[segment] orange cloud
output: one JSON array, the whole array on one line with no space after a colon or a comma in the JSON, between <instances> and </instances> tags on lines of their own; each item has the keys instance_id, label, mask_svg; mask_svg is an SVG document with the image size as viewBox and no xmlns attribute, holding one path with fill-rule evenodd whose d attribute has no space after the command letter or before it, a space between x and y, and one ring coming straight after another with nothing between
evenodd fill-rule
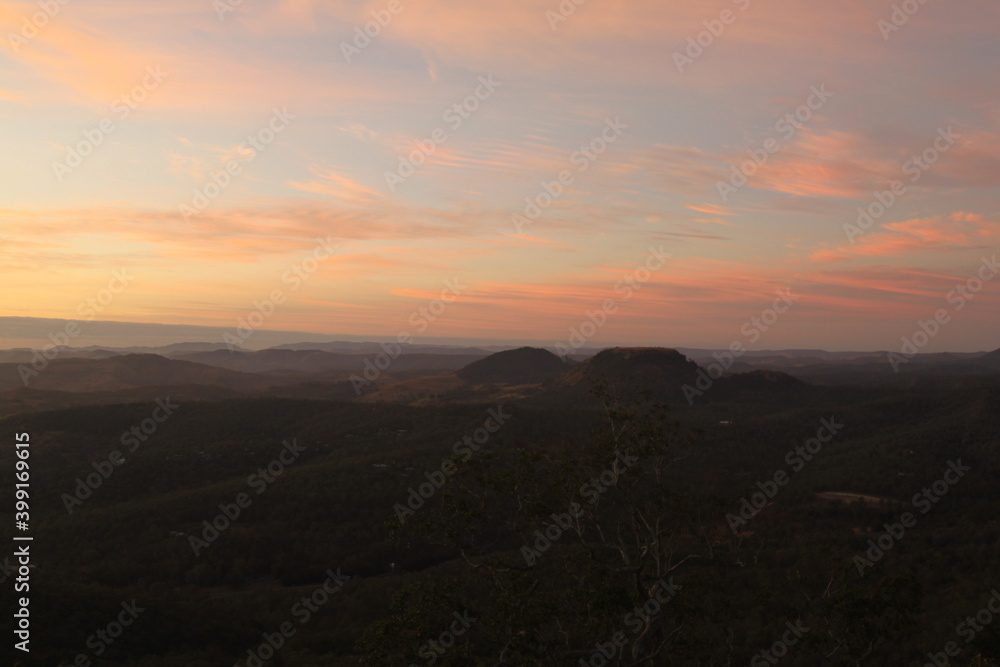
<instances>
[{"instance_id":1,"label":"orange cloud","mask_svg":"<svg viewBox=\"0 0 1000 667\"><path fill-rule=\"evenodd\" d=\"M310 168L317 180L302 182L289 181L289 185L298 190L309 193L333 197L340 203L350 206L367 206L384 199L383 194L351 179L341 175L330 169L315 166Z\"/></svg>"},{"instance_id":2,"label":"orange cloud","mask_svg":"<svg viewBox=\"0 0 1000 667\"><path fill-rule=\"evenodd\" d=\"M956 212L948 216L937 216L929 218L918 218L884 224L879 228L856 238L854 244L845 244L832 248L822 248L812 253L812 259L822 262L833 262L853 258L889 258L918 253L980 249L994 246L1000 239L1000 222L988 220L981 214Z\"/></svg>"},{"instance_id":3,"label":"orange cloud","mask_svg":"<svg viewBox=\"0 0 1000 667\"><path fill-rule=\"evenodd\" d=\"M729 210L719 206L708 204L704 204L694 205L688 204L687 207L696 211L713 215L732 216L737 214Z\"/></svg>"}]
</instances>

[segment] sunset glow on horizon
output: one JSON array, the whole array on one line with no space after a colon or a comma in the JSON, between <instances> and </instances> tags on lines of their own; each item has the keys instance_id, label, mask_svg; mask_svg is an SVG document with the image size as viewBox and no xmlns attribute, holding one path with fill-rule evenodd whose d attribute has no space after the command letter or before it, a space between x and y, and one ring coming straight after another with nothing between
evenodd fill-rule
<instances>
[{"instance_id":1,"label":"sunset glow on horizon","mask_svg":"<svg viewBox=\"0 0 1000 667\"><path fill-rule=\"evenodd\" d=\"M277 294L261 329L386 337L406 328L419 338L566 341L574 327L601 320L585 345L653 345L722 349L739 340L750 349L890 350L943 309L949 317L922 351L996 350L1000 299L996 246L1000 236L1000 6L995 1L733 0L698 1L536 0L458 4L440 0L229 0L0 2L2 151L0 155L0 275L6 288L0 317L73 318L123 270L131 278L96 313L99 320L233 328ZM784 289L797 298L756 341L741 333L744 324L770 307Z\"/></svg>"}]
</instances>

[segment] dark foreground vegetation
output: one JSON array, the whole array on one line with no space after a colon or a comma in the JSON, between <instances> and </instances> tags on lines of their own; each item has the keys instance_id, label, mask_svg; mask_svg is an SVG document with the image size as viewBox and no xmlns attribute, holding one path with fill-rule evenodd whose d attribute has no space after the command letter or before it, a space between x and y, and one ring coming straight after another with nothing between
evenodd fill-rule
<instances>
[{"instance_id":1,"label":"dark foreground vegetation","mask_svg":"<svg viewBox=\"0 0 1000 667\"><path fill-rule=\"evenodd\" d=\"M906 667L929 664L1000 665L1000 614L988 610L1000 584L1000 375L820 386L756 377L714 387L689 406L669 379L650 373L606 380L581 376L588 392L556 383L543 395L500 384L477 387L468 400L400 402L308 400L267 396L181 401L150 435L124 437L158 409L154 400L25 412L3 419L2 488L14 488L13 434L31 434L32 515L31 654L10 651L6 664L167 666L506 665L822 665ZM8 629L15 605L12 571L1 583ZM139 610L117 637L110 637L126 603ZM12 502L3 503L0 521L13 526Z\"/></svg>"}]
</instances>

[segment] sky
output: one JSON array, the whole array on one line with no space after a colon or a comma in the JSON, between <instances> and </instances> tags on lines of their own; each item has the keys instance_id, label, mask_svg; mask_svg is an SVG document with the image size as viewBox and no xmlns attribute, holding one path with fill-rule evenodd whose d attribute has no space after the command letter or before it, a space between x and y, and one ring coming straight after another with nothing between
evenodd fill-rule
<instances>
[{"instance_id":1,"label":"sky","mask_svg":"<svg viewBox=\"0 0 1000 667\"><path fill-rule=\"evenodd\" d=\"M0 2L0 317L79 319L84 344L88 322L100 320L230 328L251 346L254 331L562 342L567 344L894 350L917 335L921 351L974 351L1000 348L1000 268L993 263L1000 231L1000 5L993 0L836 0L506 0L501 4L442 0L115 0Z\"/></svg>"}]
</instances>

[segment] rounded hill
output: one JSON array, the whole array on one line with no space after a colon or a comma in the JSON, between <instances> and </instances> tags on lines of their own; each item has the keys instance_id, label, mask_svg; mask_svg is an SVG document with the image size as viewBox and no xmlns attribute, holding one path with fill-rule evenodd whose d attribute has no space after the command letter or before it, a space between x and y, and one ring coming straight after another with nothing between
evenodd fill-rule
<instances>
[{"instance_id":1,"label":"rounded hill","mask_svg":"<svg viewBox=\"0 0 1000 667\"><path fill-rule=\"evenodd\" d=\"M456 372L457 376L464 381L473 384L528 384L541 383L558 375L567 369L567 364L560 357L545 349L529 347L523 347L499 352L469 364Z\"/></svg>"}]
</instances>

